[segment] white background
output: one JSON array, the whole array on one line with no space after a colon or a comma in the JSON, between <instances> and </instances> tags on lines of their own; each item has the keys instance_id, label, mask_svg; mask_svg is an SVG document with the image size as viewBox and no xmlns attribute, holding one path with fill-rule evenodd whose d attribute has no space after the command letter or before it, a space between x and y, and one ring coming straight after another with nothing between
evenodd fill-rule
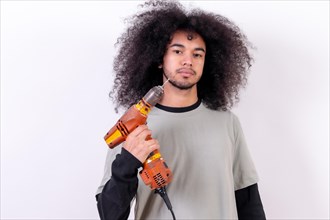
<instances>
[{"instance_id":1,"label":"white background","mask_svg":"<svg viewBox=\"0 0 330 220\"><path fill-rule=\"evenodd\" d=\"M115 52L114 44L125 26L123 18L137 11L138 1L1 1L1 219L98 219L94 194L102 177L107 147L102 137L121 115L114 113L112 102L108 97L113 78L112 63ZM184 1L185 5L198 7L225 15L241 27L256 48L253 52L255 59L247 88L242 91L241 102L232 110L239 116L252 154L260 176L260 191L268 219L329 219L329 28L329 1Z\"/></svg>"}]
</instances>

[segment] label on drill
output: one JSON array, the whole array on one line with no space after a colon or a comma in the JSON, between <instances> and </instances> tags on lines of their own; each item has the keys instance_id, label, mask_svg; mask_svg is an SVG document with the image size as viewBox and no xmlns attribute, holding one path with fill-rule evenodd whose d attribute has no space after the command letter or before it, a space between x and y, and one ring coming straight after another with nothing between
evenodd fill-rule
<instances>
[{"instance_id":1,"label":"label on drill","mask_svg":"<svg viewBox=\"0 0 330 220\"><path fill-rule=\"evenodd\" d=\"M146 163L148 163L156 159L161 158L161 154L159 153L157 153L147 159Z\"/></svg>"},{"instance_id":2,"label":"label on drill","mask_svg":"<svg viewBox=\"0 0 330 220\"><path fill-rule=\"evenodd\" d=\"M118 138L122 136L122 135L118 129L114 132L114 133L105 140L108 145Z\"/></svg>"},{"instance_id":3,"label":"label on drill","mask_svg":"<svg viewBox=\"0 0 330 220\"><path fill-rule=\"evenodd\" d=\"M142 115L147 115L150 111L151 109L147 103L145 103L143 99L141 100L135 105L136 109L140 111L140 113L144 114Z\"/></svg>"}]
</instances>

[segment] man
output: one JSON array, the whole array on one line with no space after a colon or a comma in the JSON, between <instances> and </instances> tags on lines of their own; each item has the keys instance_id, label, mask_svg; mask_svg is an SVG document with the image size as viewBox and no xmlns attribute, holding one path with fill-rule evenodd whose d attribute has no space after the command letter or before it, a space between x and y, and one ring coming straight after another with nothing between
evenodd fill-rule
<instances>
[{"instance_id":1,"label":"man","mask_svg":"<svg viewBox=\"0 0 330 220\"><path fill-rule=\"evenodd\" d=\"M222 16L195 10L187 13L178 2L151 1L144 4L145 10L132 18L131 25L119 40L121 47L114 63L116 100L118 106L128 107L140 100L151 87L170 81L164 85L164 96L148 116L148 123L135 129L121 146L109 151L107 158L104 177L96 195L101 219L128 219L132 199L136 197L135 219L172 219L171 214L160 197L155 195L138 177L138 170L151 152L158 148L173 173L173 181L166 187L177 219L266 219L257 186L258 176L247 148L238 118L228 110L238 98L239 89L246 84L247 73L252 59L248 51L248 42L237 26ZM155 139L145 140L150 135Z\"/></svg>"}]
</instances>

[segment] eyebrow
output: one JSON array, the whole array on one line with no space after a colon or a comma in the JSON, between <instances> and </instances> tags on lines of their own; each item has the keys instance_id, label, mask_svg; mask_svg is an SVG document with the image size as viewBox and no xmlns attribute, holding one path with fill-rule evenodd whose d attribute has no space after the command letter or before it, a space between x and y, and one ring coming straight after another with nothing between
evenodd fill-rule
<instances>
[{"instance_id":1,"label":"eyebrow","mask_svg":"<svg viewBox=\"0 0 330 220\"><path fill-rule=\"evenodd\" d=\"M170 45L169 48L174 47L186 48L183 46L185 45L175 43L175 44ZM193 50L197 51L195 50L200 51L201 51L205 53L206 53L205 49L200 47L198 47Z\"/></svg>"}]
</instances>

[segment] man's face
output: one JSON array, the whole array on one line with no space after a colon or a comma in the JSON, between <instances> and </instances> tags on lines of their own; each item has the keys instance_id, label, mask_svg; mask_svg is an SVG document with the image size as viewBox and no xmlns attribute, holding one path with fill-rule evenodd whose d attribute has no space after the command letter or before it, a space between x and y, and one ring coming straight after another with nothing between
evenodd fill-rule
<instances>
[{"instance_id":1,"label":"man's face","mask_svg":"<svg viewBox=\"0 0 330 220\"><path fill-rule=\"evenodd\" d=\"M163 62L162 66L165 76L170 79L170 83L177 88L184 90L192 88L200 79L202 75L204 64L206 52L206 48L205 43L201 36L194 32L178 31L174 32L172 39L168 45L167 44L167 49L163 58Z\"/></svg>"}]
</instances>

